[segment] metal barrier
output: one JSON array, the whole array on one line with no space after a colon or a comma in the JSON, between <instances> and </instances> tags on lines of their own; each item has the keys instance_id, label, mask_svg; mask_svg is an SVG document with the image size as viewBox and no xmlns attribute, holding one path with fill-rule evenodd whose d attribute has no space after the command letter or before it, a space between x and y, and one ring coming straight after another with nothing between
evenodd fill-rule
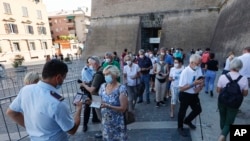
<instances>
[{"instance_id":1,"label":"metal barrier","mask_svg":"<svg viewBox=\"0 0 250 141\"><path fill-rule=\"evenodd\" d=\"M20 141L26 139L27 139L28 135L23 127L20 126L15 123L5 114L7 109L16 96L16 95L12 96L0 98L0 140L8 141L12 141L15 140ZM66 81L64 82L60 91L62 95L65 99L63 100L67 102L72 113L73 114L74 113L76 109L75 106L74 107L72 103L74 97L77 92L80 92L80 89L76 79L74 80Z\"/></svg>"},{"instance_id":2,"label":"metal barrier","mask_svg":"<svg viewBox=\"0 0 250 141\"><path fill-rule=\"evenodd\" d=\"M12 96L17 94L19 90L19 88L16 81L15 83L14 80L12 78L6 77L4 78L0 78L0 98L2 98Z\"/></svg>"}]
</instances>

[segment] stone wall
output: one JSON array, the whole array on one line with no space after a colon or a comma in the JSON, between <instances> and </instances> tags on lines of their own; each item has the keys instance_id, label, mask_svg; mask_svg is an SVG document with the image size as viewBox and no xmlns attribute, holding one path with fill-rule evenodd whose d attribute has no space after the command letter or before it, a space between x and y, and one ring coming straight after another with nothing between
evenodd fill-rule
<instances>
[{"instance_id":1,"label":"stone wall","mask_svg":"<svg viewBox=\"0 0 250 141\"><path fill-rule=\"evenodd\" d=\"M188 12L170 15L165 15L165 17L163 23L163 30L161 40L162 41L161 46L168 47L168 48L172 47L177 48L179 47L184 49L184 51L189 51L193 48L195 49L200 48L204 49L208 47L209 47L211 39L215 29L216 23L218 16L218 12L214 11L210 11L204 10L205 11L195 12Z\"/></svg>"},{"instance_id":2,"label":"stone wall","mask_svg":"<svg viewBox=\"0 0 250 141\"><path fill-rule=\"evenodd\" d=\"M137 43L137 39L139 27L139 17L129 17L131 18L126 17L122 18L118 17L116 18L100 19L91 21L91 25L87 38L87 43L86 48L84 51L84 57L88 56L89 55L93 55L104 56L104 55L106 51L116 51L120 54L125 48L127 48L132 51L135 51Z\"/></svg>"},{"instance_id":3,"label":"stone wall","mask_svg":"<svg viewBox=\"0 0 250 141\"><path fill-rule=\"evenodd\" d=\"M201 8L218 6L222 0L92 0L92 18L103 17L108 17L113 16L130 14L141 13L147 13L151 12L153 13L163 11L171 11L187 9L194 9Z\"/></svg>"},{"instance_id":4,"label":"stone wall","mask_svg":"<svg viewBox=\"0 0 250 141\"><path fill-rule=\"evenodd\" d=\"M126 47L129 51L136 52L140 47L141 37L140 33L141 33L140 17L154 13L155 14L159 14L164 16L163 20L160 47L180 47L187 51L188 51L192 48L204 48L209 47L212 35L214 31L218 16L218 9L215 7L219 5L221 0L150 0L92 0L92 16L90 28L87 38L86 47L84 51L84 57L91 55L103 56L105 51L117 51L120 55Z\"/></svg>"},{"instance_id":5,"label":"stone wall","mask_svg":"<svg viewBox=\"0 0 250 141\"><path fill-rule=\"evenodd\" d=\"M233 51L237 54L235 55L241 55L242 51L243 48L250 45L250 27L249 29L250 23L250 1L248 0L228 0L226 4L221 11L213 38L210 46L214 52L216 52L217 59L219 59L221 63L221 65L224 61L228 52Z\"/></svg>"}]
</instances>

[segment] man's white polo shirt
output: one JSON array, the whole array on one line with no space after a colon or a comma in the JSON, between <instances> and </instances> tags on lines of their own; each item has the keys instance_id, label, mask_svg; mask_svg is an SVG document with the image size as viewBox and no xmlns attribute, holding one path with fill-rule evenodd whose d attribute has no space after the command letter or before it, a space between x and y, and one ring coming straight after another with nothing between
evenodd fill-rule
<instances>
[{"instance_id":1,"label":"man's white polo shirt","mask_svg":"<svg viewBox=\"0 0 250 141\"><path fill-rule=\"evenodd\" d=\"M244 76L248 78L250 78L250 62L249 64L250 60L250 53L246 53L238 57L242 62L243 63L243 67L242 68L239 72L242 76Z\"/></svg>"},{"instance_id":2,"label":"man's white polo shirt","mask_svg":"<svg viewBox=\"0 0 250 141\"><path fill-rule=\"evenodd\" d=\"M187 66L182 72L180 76L179 85L179 87L182 87L186 85L187 84L192 84L198 77L202 76L202 72L200 67L194 71L190 66ZM193 88L191 88L187 90L184 91L184 92L192 94L195 94L194 90L194 86Z\"/></svg>"}]
</instances>

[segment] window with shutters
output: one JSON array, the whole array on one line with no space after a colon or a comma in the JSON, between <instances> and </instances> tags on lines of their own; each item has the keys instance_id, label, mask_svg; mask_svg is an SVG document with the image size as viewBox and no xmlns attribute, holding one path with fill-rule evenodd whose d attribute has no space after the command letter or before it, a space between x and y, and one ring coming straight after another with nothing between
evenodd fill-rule
<instances>
[{"instance_id":1,"label":"window with shutters","mask_svg":"<svg viewBox=\"0 0 250 141\"><path fill-rule=\"evenodd\" d=\"M5 14L12 14L10 6L10 4L5 2L3 3L4 7L4 10Z\"/></svg>"},{"instance_id":2,"label":"window with shutters","mask_svg":"<svg viewBox=\"0 0 250 141\"><path fill-rule=\"evenodd\" d=\"M37 10L37 17L38 19L42 19L42 14L41 10Z\"/></svg>"},{"instance_id":3,"label":"window with shutters","mask_svg":"<svg viewBox=\"0 0 250 141\"><path fill-rule=\"evenodd\" d=\"M34 42L30 42L30 50L36 50L35 43Z\"/></svg>"},{"instance_id":4,"label":"window with shutters","mask_svg":"<svg viewBox=\"0 0 250 141\"><path fill-rule=\"evenodd\" d=\"M23 18L24 17L28 17L28 12L27 7L22 7Z\"/></svg>"},{"instance_id":5,"label":"window with shutters","mask_svg":"<svg viewBox=\"0 0 250 141\"><path fill-rule=\"evenodd\" d=\"M46 35L47 34L46 29L44 26L39 26L38 29L38 34L45 34Z\"/></svg>"},{"instance_id":6,"label":"window with shutters","mask_svg":"<svg viewBox=\"0 0 250 141\"><path fill-rule=\"evenodd\" d=\"M7 34L14 33L18 34L16 33L18 33L18 29L16 24L5 24L4 27L5 25L5 30Z\"/></svg>"}]
</instances>

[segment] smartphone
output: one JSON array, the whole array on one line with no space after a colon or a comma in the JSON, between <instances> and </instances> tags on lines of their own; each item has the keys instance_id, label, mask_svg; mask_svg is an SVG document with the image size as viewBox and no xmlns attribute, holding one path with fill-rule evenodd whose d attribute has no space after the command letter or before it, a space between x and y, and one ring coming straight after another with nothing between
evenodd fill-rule
<instances>
[{"instance_id":1,"label":"smartphone","mask_svg":"<svg viewBox=\"0 0 250 141\"><path fill-rule=\"evenodd\" d=\"M197 80L205 79L205 77L204 76L200 76L200 78L199 76Z\"/></svg>"},{"instance_id":2,"label":"smartphone","mask_svg":"<svg viewBox=\"0 0 250 141\"><path fill-rule=\"evenodd\" d=\"M79 93L79 91L75 96L73 102L74 105L76 105L76 103L81 101L82 100L84 102L89 99L87 95L83 93Z\"/></svg>"}]
</instances>

